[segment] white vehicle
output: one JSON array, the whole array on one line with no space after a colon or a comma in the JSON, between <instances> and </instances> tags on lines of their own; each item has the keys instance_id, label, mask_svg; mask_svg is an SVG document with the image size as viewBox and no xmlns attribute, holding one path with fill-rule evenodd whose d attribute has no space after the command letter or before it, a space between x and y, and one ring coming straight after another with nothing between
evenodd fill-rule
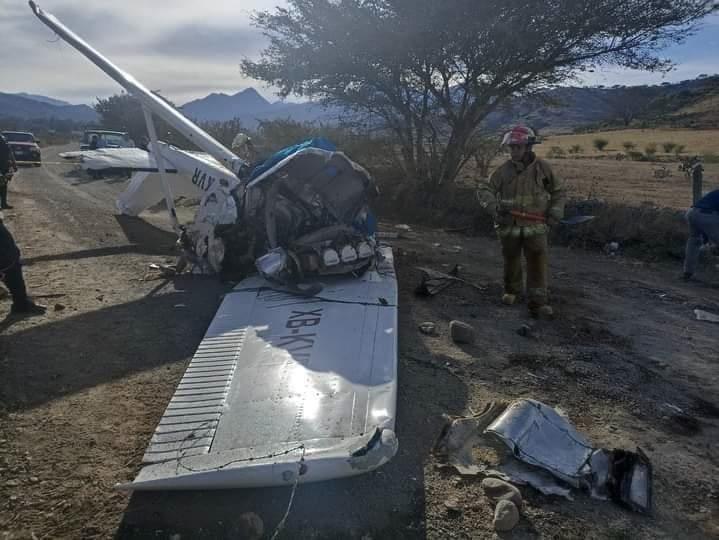
<instances>
[{"instance_id":1,"label":"white vehicle","mask_svg":"<svg viewBox=\"0 0 719 540\"><path fill-rule=\"evenodd\" d=\"M88 150L93 149L93 139L95 148L130 148L136 146L127 133L123 132L94 129L85 131L80 142L80 150Z\"/></svg>"},{"instance_id":2,"label":"white vehicle","mask_svg":"<svg viewBox=\"0 0 719 540\"><path fill-rule=\"evenodd\" d=\"M137 480L122 487L129 489L202 489L284 485L331 479L368 472L391 460L398 448L395 430L397 380L397 288L391 249L376 245L368 203L374 188L370 174L341 153L311 143L277 157L253 175L245 162L124 72L30 0L35 16L143 103L151 145L149 154L139 149L105 149L81 153L86 166L102 168L112 162L137 171L118 207L131 214L162 192L172 220L190 257L211 272L233 265L255 264L262 275L245 279L223 301L151 439ZM184 230L177 222L173 201L174 189L193 189L203 195L195 221ZM208 154L188 152L157 141L152 114L162 118Z\"/></svg>"}]
</instances>

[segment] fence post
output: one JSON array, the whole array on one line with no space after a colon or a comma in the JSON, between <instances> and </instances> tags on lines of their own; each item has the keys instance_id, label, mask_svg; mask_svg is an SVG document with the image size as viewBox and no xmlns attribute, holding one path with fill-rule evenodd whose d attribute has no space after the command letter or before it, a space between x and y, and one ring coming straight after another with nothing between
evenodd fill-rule
<instances>
[{"instance_id":1,"label":"fence post","mask_svg":"<svg viewBox=\"0 0 719 540\"><path fill-rule=\"evenodd\" d=\"M695 163L692 169L692 178L693 200L693 205L702 197L703 193L703 167L701 163Z\"/></svg>"}]
</instances>

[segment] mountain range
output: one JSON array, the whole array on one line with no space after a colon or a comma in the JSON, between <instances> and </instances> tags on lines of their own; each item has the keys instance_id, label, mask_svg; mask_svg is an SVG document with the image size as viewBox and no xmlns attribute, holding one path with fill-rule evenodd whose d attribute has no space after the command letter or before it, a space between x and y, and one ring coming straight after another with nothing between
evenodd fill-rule
<instances>
[{"instance_id":1,"label":"mountain range","mask_svg":"<svg viewBox=\"0 0 719 540\"><path fill-rule=\"evenodd\" d=\"M327 108L314 103L271 102L264 98L253 88L249 88L232 95L221 93L213 93L203 98L191 101L180 107L181 111L191 119L199 121L222 121L237 118L247 127L254 128L259 120L290 119L300 122L331 121L341 114L341 109Z\"/></svg>"},{"instance_id":2,"label":"mountain range","mask_svg":"<svg viewBox=\"0 0 719 540\"><path fill-rule=\"evenodd\" d=\"M614 124L670 125L676 127L719 128L719 76L704 76L679 83L636 87L563 87L547 91L539 97L517 99L501 110L491 114L484 123L488 128L497 128L520 120L543 130L568 131L587 126ZM270 102L251 87L233 94L212 93L205 97L188 102L179 108L187 117L200 122L224 121L238 118L248 129L254 129L260 120L289 119L301 122L321 121L330 123L344 113L341 108L326 108L314 103ZM0 117L28 120L51 119L70 120L80 124L96 124L100 119L94 109L86 105L74 105L49 97L26 93L16 94L0 93Z\"/></svg>"},{"instance_id":3,"label":"mountain range","mask_svg":"<svg viewBox=\"0 0 719 540\"><path fill-rule=\"evenodd\" d=\"M73 105L63 101L43 96L28 94L12 94L0 92L0 118L4 117L23 120L48 120L53 118L57 120L68 120L79 123L92 123L98 121L98 116L94 109L86 105Z\"/></svg>"}]
</instances>

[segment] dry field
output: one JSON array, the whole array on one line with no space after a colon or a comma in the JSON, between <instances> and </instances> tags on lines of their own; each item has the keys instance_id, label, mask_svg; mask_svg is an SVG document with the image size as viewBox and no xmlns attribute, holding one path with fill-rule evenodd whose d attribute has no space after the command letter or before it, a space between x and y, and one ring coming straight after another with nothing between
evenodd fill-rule
<instances>
[{"instance_id":1,"label":"dry field","mask_svg":"<svg viewBox=\"0 0 719 540\"><path fill-rule=\"evenodd\" d=\"M578 199L591 198L600 198L611 202L635 205L650 203L656 206L680 209L688 208L691 204L691 185L683 172L679 171L677 164L664 164L626 161L575 159L550 160L556 173L565 181L570 197ZM719 188L719 164L705 165L704 192ZM665 166L671 176L663 178L656 178L654 172L661 169Z\"/></svg>"},{"instance_id":2,"label":"dry field","mask_svg":"<svg viewBox=\"0 0 719 540\"><path fill-rule=\"evenodd\" d=\"M656 144L660 155L662 151L661 144L670 142L685 146L685 155L704 155L708 153L719 154L719 130L673 129L650 129L646 130L638 129L617 130L582 134L562 135L550 136L544 139L544 144L540 145L537 150L540 156L546 154L552 146L562 147L565 151L574 145L580 145L583 149L583 155L596 156L609 153L624 152L623 142L634 142L637 151L643 151L646 146L652 143ZM593 145L593 141L599 137L610 141L604 152L598 152Z\"/></svg>"},{"instance_id":3,"label":"dry field","mask_svg":"<svg viewBox=\"0 0 719 540\"><path fill-rule=\"evenodd\" d=\"M609 202L626 204L634 206L650 203L655 206L679 209L688 208L691 204L691 184L683 172L678 170L679 163L656 163L609 159L572 158L574 159L550 159L549 161L557 175L565 181L570 199L600 198ZM719 188L719 164L705 164L704 185L704 192ZM466 185L474 185L481 180L473 169L468 168L463 172L462 182ZM491 170L500 165L508 156L501 155L494 163ZM657 171L665 171L658 174L671 175L660 178L656 177ZM548 145L542 145L536 149L541 156L540 148L548 149Z\"/></svg>"}]
</instances>

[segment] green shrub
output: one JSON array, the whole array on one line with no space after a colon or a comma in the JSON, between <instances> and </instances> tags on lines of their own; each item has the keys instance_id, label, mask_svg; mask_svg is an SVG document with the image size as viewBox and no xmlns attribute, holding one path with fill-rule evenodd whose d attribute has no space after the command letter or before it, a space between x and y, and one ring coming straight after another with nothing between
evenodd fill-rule
<instances>
[{"instance_id":1,"label":"green shrub","mask_svg":"<svg viewBox=\"0 0 719 540\"><path fill-rule=\"evenodd\" d=\"M630 160L635 161L644 161L645 157L643 153L638 151L629 151L627 154Z\"/></svg>"},{"instance_id":2,"label":"green shrub","mask_svg":"<svg viewBox=\"0 0 719 540\"><path fill-rule=\"evenodd\" d=\"M674 149L674 152L677 157L684 153L686 147L683 145L677 144Z\"/></svg>"},{"instance_id":3,"label":"green shrub","mask_svg":"<svg viewBox=\"0 0 719 540\"><path fill-rule=\"evenodd\" d=\"M606 148L609 143L608 139L598 138L593 140L593 144L596 149L601 152L602 151Z\"/></svg>"},{"instance_id":4,"label":"green shrub","mask_svg":"<svg viewBox=\"0 0 719 540\"><path fill-rule=\"evenodd\" d=\"M622 143L622 145L628 153L635 149L636 148L636 144L630 141L627 141Z\"/></svg>"},{"instance_id":5,"label":"green shrub","mask_svg":"<svg viewBox=\"0 0 719 540\"><path fill-rule=\"evenodd\" d=\"M655 143L651 143L645 146L645 153L648 159L650 159L650 160L654 158L657 152L657 146Z\"/></svg>"},{"instance_id":6,"label":"green shrub","mask_svg":"<svg viewBox=\"0 0 719 540\"><path fill-rule=\"evenodd\" d=\"M719 155L713 152L708 152L703 155L703 159L704 163L710 164L715 164L719 163Z\"/></svg>"},{"instance_id":7,"label":"green shrub","mask_svg":"<svg viewBox=\"0 0 719 540\"><path fill-rule=\"evenodd\" d=\"M575 144L576 145L572 145L569 149L569 153L572 154L579 154L583 153L583 148L581 145Z\"/></svg>"},{"instance_id":8,"label":"green shrub","mask_svg":"<svg viewBox=\"0 0 719 540\"><path fill-rule=\"evenodd\" d=\"M673 142L666 142L662 144L662 147L665 153L669 154L674 152L674 151L677 146L677 144Z\"/></svg>"},{"instance_id":9,"label":"green shrub","mask_svg":"<svg viewBox=\"0 0 719 540\"><path fill-rule=\"evenodd\" d=\"M548 152L547 157L552 159L556 159L565 157L566 153L564 149L562 147L558 146L552 146Z\"/></svg>"}]
</instances>

